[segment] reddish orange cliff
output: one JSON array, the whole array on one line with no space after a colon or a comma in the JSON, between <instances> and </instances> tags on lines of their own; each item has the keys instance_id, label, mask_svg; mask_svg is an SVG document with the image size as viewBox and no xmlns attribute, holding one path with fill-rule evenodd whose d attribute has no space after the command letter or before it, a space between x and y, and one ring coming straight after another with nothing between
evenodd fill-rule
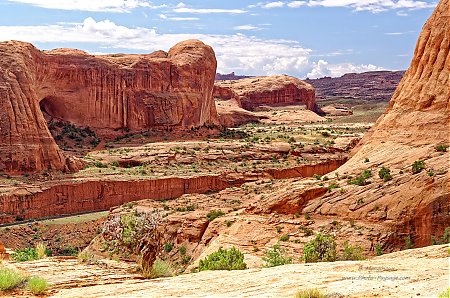
<instances>
[{"instance_id":1,"label":"reddish orange cliff","mask_svg":"<svg viewBox=\"0 0 450 298\"><path fill-rule=\"evenodd\" d=\"M13 41L0 43L0 171L17 173L47 169L64 170L67 166L66 159L55 143L47 128L43 113L82 126L88 126L94 129L116 129L125 128L133 131L157 127L192 127L218 123L214 102L212 96L216 66L216 58L212 48L196 40L189 40L176 45L167 53L161 51L145 55L115 55L93 56L79 50L61 49L43 52L28 43Z\"/></svg>"}]
</instances>

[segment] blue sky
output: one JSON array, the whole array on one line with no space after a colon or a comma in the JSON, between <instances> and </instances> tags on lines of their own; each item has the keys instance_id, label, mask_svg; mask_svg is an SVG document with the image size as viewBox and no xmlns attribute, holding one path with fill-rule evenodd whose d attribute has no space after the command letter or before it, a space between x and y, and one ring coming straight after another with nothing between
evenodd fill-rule
<instances>
[{"instance_id":1,"label":"blue sky","mask_svg":"<svg viewBox=\"0 0 450 298\"><path fill-rule=\"evenodd\" d=\"M189 0L183 1L109 0L0 0L2 15L0 22L0 40L16 39L31 42L41 49L64 47L78 48L93 53L146 53L161 49L167 50L177 42L191 38L201 39L215 48L218 61L218 71L224 73L234 71L239 74L254 75L288 74L302 78L309 77L338 76L344 73L386 69L396 70L408 68L420 30L436 5L435 1L397 0L323 0L288 1Z\"/></svg>"}]
</instances>

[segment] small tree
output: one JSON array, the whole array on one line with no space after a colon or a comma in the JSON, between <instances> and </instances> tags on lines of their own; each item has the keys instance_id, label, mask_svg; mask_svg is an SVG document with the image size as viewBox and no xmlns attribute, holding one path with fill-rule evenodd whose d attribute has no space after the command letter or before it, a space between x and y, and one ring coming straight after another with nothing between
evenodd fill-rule
<instances>
[{"instance_id":1,"label":"small tree","mask_svg":"<svg viewBox=\"0 0 450 298\"><path fill-rule=\"evenodd\" d=\"M334 237L330 235L322 235L320 232L316 237L305 245L304 250L304 260L306 263L317 262L331 262L336 260L336 245Z\"/></svg>"}]
</instances>

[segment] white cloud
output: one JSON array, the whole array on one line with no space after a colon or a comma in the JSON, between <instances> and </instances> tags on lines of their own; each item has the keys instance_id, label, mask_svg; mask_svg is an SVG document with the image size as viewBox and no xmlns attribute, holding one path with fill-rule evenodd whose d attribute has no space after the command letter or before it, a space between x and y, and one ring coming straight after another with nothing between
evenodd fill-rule
<instances>
[{"instance_id":1,"label":"white cloud","mask_svg":"<svg viewBox=\"0 0 450 298\"><path fill-rule=\"evenodd\" d=\"M221 13L236 14L242 14L247 12L247 11L239 9L218 9L198 8L190 8L183 6L174 9L173 11L177 13L184 13L205 14Z\"/></svg>"},{"instance_id":2,"label":"white cloud","mask_svg":"<svg viewBox=\"0 0 450 298\"><path fill-rule=\"evenodd\" d=\"M194 21L199 20L199 18L193 17L174 17L168 16L164 14L161 14L159 15L160 19L168 20L179 21Z\"/></svg>"},{"instance_id":3,"label":"white cloud","mask_svg":"<svg viewBox=\"0 0 450 298\"><path fill-rule=\"evenodd\" d=\"M233 27L234 30L243 31L260 30L262 29L258 27L253 25L239 25L241 26L237 26Z\"/></svg>"},{"instance_id":4,"label":"white cloud","mask_svg":"<svg viewBox=\"0 0 450 298\"><path fill-rule=\"evenodd\" d=\"M261 7L269 9L272 8L279 8L283 7L285 3L281 1L277 1L273 2L270 2L266 4L265 4Z\"/></svg>"},{"instance_id":5,"label":"white cloud","mask_svg":"<svg viewBox=\"0 0 450 298\"><path fill-rule=\"evenodd\" d=\"M129 12L133 9L142 7L154 9L166 7L166 5L155 5L151 2L146 0L80 0L9 0L7 1L22 3L45 8L49 9L72 10L90 11L97 12Z\"/></svg>"},{"instance_id":6,"label":"white cloud","mask_svg":"<svg viewBox=\"0 0 450 298\"><path fill-rule=\"evenodd\" d=\"M307 2L305 1L292 1L287 4L288 7L295 8L299 8L299 7L307 5Z\"/></svg>"},{"instance_id":7,"label":"white cloud","mask_svg":"<svg viewBox=\"0 0 450 298\"><path fill-rule=\"evenodd\" d=\"M288 74L300 77L316 77L326 75L336 76L348 72L355 72L381 69L373 65L331 64L323 60L316 63L311 61L311 50L303 47L297 41L276 39L266 40L242 34L224 35L190 34L162 34L151 28L130 28L118 25L109 20L97 21L89 17L81 23L61 23L56 25L34 26L0 26L0 40L7 40L11 39L43 43L56 43L62 46L69 46L74 43L90 44L103 52L114 52L126 50L148 52L162 49L167 50L178 42L191 38L199 39L213 47L216 53L218 64L218 71L224 73L235 71L236 73L257 75Z\"/></svg>"},{"instance_id":8,"label":"white cloud","mask_svg":"<svg viewBox=\"0 0 450 298\"><path fill-rule=\"evenodd\" d=\"M312 78L319 78L327 76L334 77L338 77L343 75L347 73L358 73L370 71L375 71L384 70L386 69L370 64L365 65L361 64L357 65L349 63L331 64L324 60L320 60L316 63L313 63L313 68L307 75L307 77Z\"/></svg>"},{"instance_id":9,"label":"white cloud","mask_svg":"<svg viewBox=\"0 0 450 298\"><path fill-rule=\"evenodd\" d=\"M435 2L429 2L413 0L396 0L398 1L390 0L310 0L306 1L291 1L285 2L281 1L269 2L259 2L253 5L250 5L249 8L261 7L264 8L277 8L287 6L291 8L298 8L303 6L316 7L318 6L323 7L346 7L354 9L356 11L369 11L375 13L396 9L405 9L412 10L416 9L433 8L438 4Z\"/></svg>"},{"instance_id":10,"label":"white cloud","mask_svg":"<svg viewBox=\"0 0 450 298\"><path fill-rule=\"evenodd\" d=\"M391 32L385 33L385 35L394 36L404 35L408 34L415 33L415 31L407 31L405 32Z\"/></svg>"}]
</instances>

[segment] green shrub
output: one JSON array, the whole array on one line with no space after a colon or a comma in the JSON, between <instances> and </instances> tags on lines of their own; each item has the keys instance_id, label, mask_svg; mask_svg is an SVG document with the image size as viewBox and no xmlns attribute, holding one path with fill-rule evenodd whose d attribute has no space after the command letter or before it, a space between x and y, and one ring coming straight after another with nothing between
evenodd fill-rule
<instances>
[{"instance_id":1,"label":"green shrub","mask_svg":"<svg viewBox=\"0 0 450 298\"><path fill-rule=\"evenodd\" d=\"M372 171L370 170L366 170L362 173L362 177L365 179L369 179L368 178L372 177Z\"/></svg>"},{"instance_id":2,"label":"green shrub","mask_svg":"<svg viewBox=\"0 0 450 298\"><path fill-rule=\"evenodd\" d=\"M436 151L441 152L447 152L447 151L449 147L450 146L444 145L439 145L435 147Z\"/></svg>"},{"instance_id":3,"label":"green shrub","mask_svg":"<svg viewBox=\"0 0 450 298\"><path fill-rule=\"evenodd\" d=\"M37 260L38 259L38 255L36 249L34 248L27 248L23 249L16 249L11 255L12 259L18 262L24 262L28 261Z\"/></svg>"},{"instance_id":4,"label":"green shrub","mask_svg":"<svg viewBox=\"0 0 450 298\"><path fill-rule=\"evenodd\" d=\"M413 174L416 174L421 172L425 167L425 162L420 160L416 161L411 165Z\"/></svg>"},{"instance_id":5,"label":"green shrub","mask_svg":"<svg viewBox=\"0 0 450 298\"><path fill-rule=\"evenodd\" d=\"M285 242L289 240L289 235L287 234L282 235L279 239L281 241Z\"/></svg>"},{"instance_id":6,"label":"green shrub","mask_svg":"<svg viewBox=\"0 0 450 298\"><path fill-rule=\"evenodd\" d=\"M171 243L165 243L164 246L164 251L168 253L172 251L173 247L173 244Z\"/></svg>"},{"instance_id":7,"label":"green shrub","mask_svg":"<svg viewBox=\"0 0 450 298\"><path fill-rule=\"evenodd\" d=\"M143 276L146 278L150 278L150 279L154 278L165 277L169 277L173 275L172 273L172 269L169 263L160 259L156 259L150 268L151 269L147 272L143 271Z\"/></svg>"},{"instance_id":8,"label":"green shrub","mask_svg":"<svg viewBox=\"0 0 450 298\"><path fill-rule=\"evenodd\" d=\"M274 267L287 264L291 264L292 262L292 258L286 255L285 249L281 248L279 244L276 244L266 251L265 257L262 258L265 263L264 267Z\"/></svg>"},{"instance_id":9,"label":"green shrub","mask_svg":"<svg viewBox=\"0 0 450 298\"><path fill-rule=\"evenodd\" d=\"M390 169L383 167L379 170L378 174L381 179L386 182L392 179L391 173Z\"/></svg>"},{"instance_id":10,"label":"green shrub","mask_svg":"<svg viewBox=\"0 0 450 298\"><path fill-rule=\"evenodd\" d=\"M364 250L362 247L358 246L354 246L347 241L344 243L343 258L345 260L363 260L365 259L363 255Z\"/></svg>"},{"instance_id":11,"label":"green shrub","mask_svg":"<svg viewBox=\"0 0 450 298\"><path fill-rule=\"evenodd\" d=\"M180 256L181 255L183 256L186 255L187 250L186 246L181 246L179 249Z\"/></svg>"},{"instance_id":12,"label":"green shrub","mask_svg":"<svg viewBox=\"0 0 450 298\"><path fill-rule=\"evenodd\" d=\"M439 293L438 298L450 298L450 287L448 288L447 289L447 290L442 291L444 292Z\"/></svg>"},{"instance_id":13,"label":"green shrub","mask_svg":"<svg viewBox=\"0 0 450 298\"><path fill-rule=\"evenodd\" d=\"M49 286L47 281L44 279L40 277L32 277L28 279L27 284L27 289L29 289L32 293L36 295L40 295L46 292Z\"/></svg>"},{"instance_id":14,"label":"green shrub","mask_svg":"<svg viewBox=\"0 0 450 298\"><path fill-rule=\"evenodd\" d=\"M383 254L382 247L383 246L379 243L375 245L377 246L375 248L376 252L376 255L379 256Z\"/></svg>"},{"instance_id":15,"label":"green shrub","mask_svg":"<svg viewBox=\"0 0 450 298\"><path fill-rule=\"evenodd\" d=\"M359 176L358 176L354 179L350 179L348 180L348 184L356 185L360 186L364 186L368 184L368 183L365 178L361 175Z\"/></svg>"},{"instance_id":16,"label":"green shrub","mask_svg":"<svg viewBox=\"0 0 450 298\"><path fill-rule=\"evenodd\" d=\"M317 262L330 262L336 260L336 245L334 237L330 235L322 235L320 232L316 237L305 245L304 250L304 260L306 263Z\"/></svg>"},{"instance_id":17,"label":"green shrub","mask_svg":"<svg viewBox=\"0 0 450 298\"><path fill-rule=\"evenodd\" d=\"M20 272L14 269L0 267L0 291L6 291L11 290L17 287L24 282L25 278L24 277Z\"/></svg>"},{"instance_id":18,"label":"green shrub","mask_svg":"<svg viewBox=\"0 0 450 298\"><path fill-rule=\"evenodd\" d=\"M87 262L89 262L93 260L94 259L94 255L86 251L80 251L77 256L78 261L82 263Z\"/></svg>"},{"instance_id":19,"label":"green shrub","mask_svg":"<svg viewBox=\"0 0 450 298\"><path fill-rule=\"evenodd\" d=\"M326 298L327 296L328 295L324 294L319 290L315 288L314 289L310 289L302 290L298 291L295 297L296 298Z\"/></svg>"},{"instance_id":20,"label":"green shrub","mask_svg":"<svg viewBox=\"0 0 450 298\"><path fill-rule=\"evenodd\" d=\"M207 215L207 219L210 221L212 221L218 217L223 216L225 213L223 211L219 210L214 210L210 211Z\"/></svg>"},{"instance_id":21,"label":"green shrub","mask_svg":"<svg viewBox=\"0 0 450 298\"><path fill-rule=\"evenodd\" d=\"M244 254L234 247L233 248L227 249L219 248L219 250L211 254L204 259L200 260L199 265L199 271L210 270L242 270L248 268L244 260Z\"/></svg>"},{"instance_id":22,"label":"green shrub","mask_svg":"<svg viewBox=\"0 0 450 298\"><path fill-rule=\"evenodd\" d=\"M412 235L408 235L405 240L405 249L410 249L414 248L413 242L411 236Z\"/></svg>"}]
</instances>

